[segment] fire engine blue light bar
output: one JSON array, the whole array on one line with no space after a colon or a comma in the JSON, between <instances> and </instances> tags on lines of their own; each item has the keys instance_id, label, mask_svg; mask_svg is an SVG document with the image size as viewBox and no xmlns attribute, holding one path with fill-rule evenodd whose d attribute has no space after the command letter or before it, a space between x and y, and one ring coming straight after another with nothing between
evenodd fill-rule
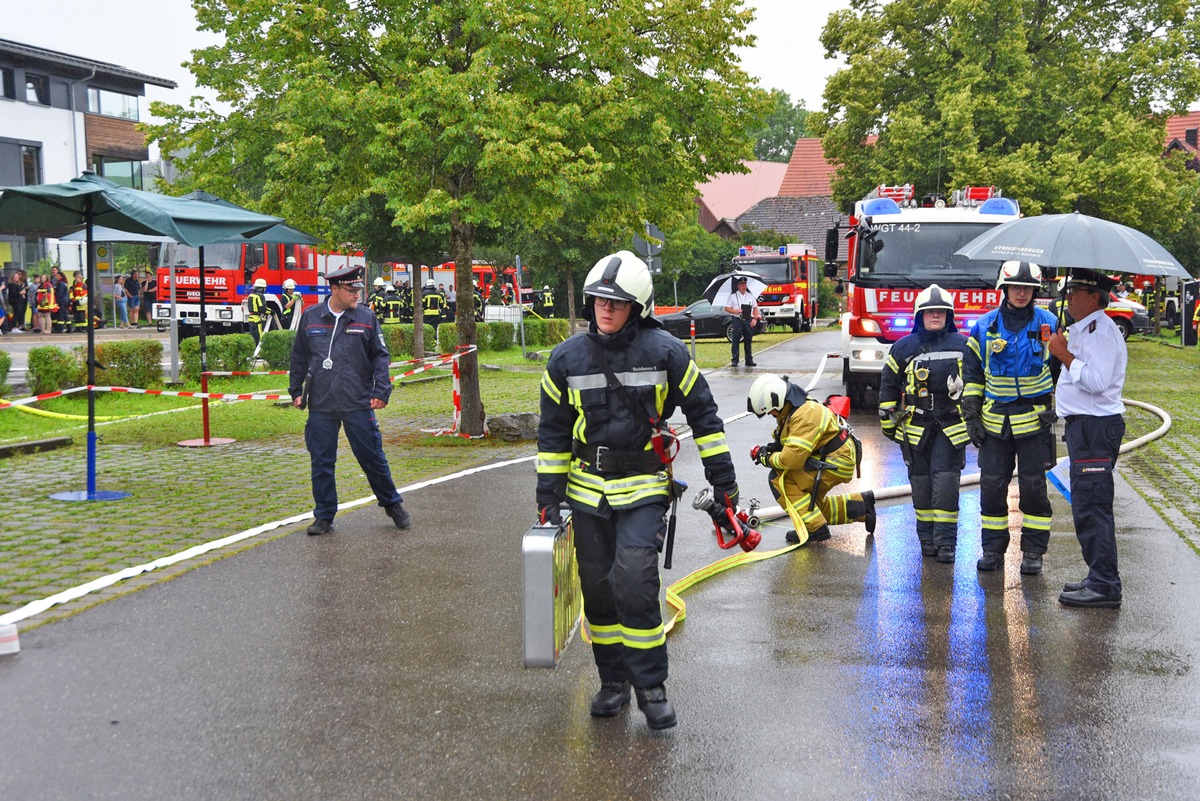
<instances>
[{"instance_id":1,"label":"fire engine blue light bar","mask_svg":"<svg viewBox=\"0 0 1200 801\"><path fill-rule=\"evenodd\" d=\"M1009 198L999 197L994 198L990 198L981 205L979 211L980 214L994 214L1016 216L1020 213L1015 201Z\"/></svg>"}]
</instances>

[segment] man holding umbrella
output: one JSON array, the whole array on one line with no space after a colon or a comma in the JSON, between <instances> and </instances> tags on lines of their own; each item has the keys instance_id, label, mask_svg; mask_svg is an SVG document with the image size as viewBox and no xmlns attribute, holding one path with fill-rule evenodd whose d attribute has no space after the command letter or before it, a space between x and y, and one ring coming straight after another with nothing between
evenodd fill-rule
<instances>
[{"instance_id":1,"label":"man holding umbrella","mask_svg":"<svg viewBox=\"0 0 1200 801\"><path fill-rule=\"evenodd\" d=\"M1049 351L1064 364L1055 393L1056 414L1066 420L1065 439L1070 459L1070 484L1073 521L1089 573L1083 581L1066 584L1058 600L1066 606L1114 608L1120 607L1122 590L1118 571L1113 504L1114 492L1113 472L1125 429L1122 391L1127 365L1127 347L1119 330L1105 312L1113 280L1092 270L1073 269L1064 287L1070 315L1077 321L1067 329L1067 336L1056 332L1049 340Z\"/></svg>"},{"instance_id":2,"label":"man holding umbrella","mask_svg":"<svg viewBox=\"0 0 1200 801\"><path fill-rule=\"evenodd\" d=\"M762 317L755 294L747 289L748 280L746 276L734 276L733 281L733 290L728 294L724 308L727 313L734 315L732 333L732 349L731 366L738 367L739 355L739 342L744 343L745 363L748 367L757 366L752 357L752 340L755 328Z\"/></svg>"}]
</instances>

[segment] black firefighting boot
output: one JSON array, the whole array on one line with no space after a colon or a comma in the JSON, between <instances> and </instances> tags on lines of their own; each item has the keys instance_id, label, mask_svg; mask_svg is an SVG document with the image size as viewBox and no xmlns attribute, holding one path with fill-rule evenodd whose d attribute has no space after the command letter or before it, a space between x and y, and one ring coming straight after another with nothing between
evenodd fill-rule
<instances>
[{"instance_id":1,"label":"black firefighting boot","mask_svg":"<svg viewBox=\"0 0 1200 801\"><path fill-rule=\"evenodd\" d=\"M814 531L809 533L805 545L816 542L825 541L831 539L831 533L827 524L823 524L821 527ZM791 529L785 535L785 540L791 544L796 544L800 542L799 537L795 529Z\"/></svg>"},{"instance_id":2,"label":"black firefighting boot","mask_svg":"<svg viewBox=\"0 0 1200 801\"><path fill-rule=\"evenodd\" d=\"M661 730L673 727L678 723L675 711L671 702L667 699L663 685L658 685L650 688L637 688L636 693L638 706L646 716L648 727L653 730Z\"/></svg>"},{"instance_id":3,"label":"black firefighting boot","mask_svg":"<svg viewBox=\"0 0 1200 801\"><path fill-rule=\"evenodd\" d=\"M862 500L847 500L846 505L846 514L852 520L862 520L869 536L875 532L877 517L875 511L875 497L873 491L868 490L862 493Z\"/></svg>"},{"instance_id":4,"label":"black firefighting boot","mask_svg":"<svg viewBox=\"0 0 1200 801\"><path fill-rule=\"evenodd\" d=\"M411 521L411 517L408 511L405 510L402 503L398 503L385 507L386 514L391 517L396 527L402 530L409 528Z\"/></svg>"},{"instance_id":5,"label":"black firefighting boot","mask_svg":"<svg viewBox=\"0 0 1200 801\"><path fill-rule=\"evenodd\" d=\"M600 690L595 693L591 701L590 714L596 717L611 717L617 715L622 707L628 705L631 699L630 686L629 682L603 682Z\"/></svg>"},{"instance_id":6,"label":"black firefighting boot","mask_svg":"<svg viewBox=\"0 0 1200 801\"><path fill-rule=\"evenodd\" d=\"M931 540L921 540L920 543L921 552L924 557L935 557L938 552L938 546Z\"/></svg>"},{"instance_id":7,"label":"black firefighting boot","mask_svg":"<svg viewBox=\"0 0 1200 801\"><path fill-rule=\"evenodd\" d=\"M1022 561L1020 567L1020 573L1023 575L1037 575L1041 574L1043 565L1043 554L1028 552L1024 552Z\"/></svg>"},{"instance_id":8,"label":"black firefighting boot","mask_svg":"<svg viewBox=\"0 0 1200 801\"><path fill-rule=\"evenodd\" d=\"M981 558L977 562L977 570L990 572L996 570L1002 566L1005 554L991 551L984 551Z\"/></svg>"},{"instance_id":9,"label":"black firefighting boot","mask_svg":"<svg viewBox=\"0 0 1200 801\"><path fill-rule=\"evenodd\" d=\"M949 564L955 562L956 548L954 545L937 546L936 560L938 563Z\"/></svg>"}]
</instances>

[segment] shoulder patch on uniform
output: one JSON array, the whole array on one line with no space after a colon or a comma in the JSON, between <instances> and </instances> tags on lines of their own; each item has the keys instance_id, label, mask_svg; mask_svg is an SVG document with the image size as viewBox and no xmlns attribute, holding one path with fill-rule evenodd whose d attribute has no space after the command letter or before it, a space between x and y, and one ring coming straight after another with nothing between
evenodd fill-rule
<instances>
[{"instance_id":1,"label":"shoulder patch on uniform","mask_svg":"<svg viewBox=\"0 0 1200 801\"><path fill-rule=\"evenodd\" d=\"M1096 321L1093 320L1089 325L1087 331L1090 333L1094 333L1096 329L1097 325Z\"/></svg>"}]
</instances>

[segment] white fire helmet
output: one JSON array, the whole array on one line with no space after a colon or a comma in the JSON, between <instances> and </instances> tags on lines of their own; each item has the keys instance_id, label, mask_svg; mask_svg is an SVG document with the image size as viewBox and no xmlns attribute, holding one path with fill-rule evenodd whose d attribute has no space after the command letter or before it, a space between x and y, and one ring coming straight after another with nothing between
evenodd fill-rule
<instances>
[{"instance_id":1,"label":"white fire helmet","mask_svg":"<svg viewBox=\"0 0 1200 801\"><path fill-rule=\"evenodd\" d=\"M282 285L284 290L295 290L296 286L296 282L292 279L286 279Z\"/></svg>"},{"instance_id":2,"label":"white fire helmet","mask_svg":"<svg viewBox=\"0 0 1200 801\"><path fill-rule=\"evenodd\" d=\"M393 293L396 291L394 286L390 283L384 284L384 289L385 293Z\"/></svg>"},{"instance_id":3,"label":"white fire helmet","mask_svg":"<svg viewBox=\"0 0 1200 801\"><path fill-rule=\"evenodd\" d=\"M924 311L937 310L944 310L953 316L954 309L953 298L948 292L936 284L932 284L918 295L913 308L914 316Z\"/></svg>"},{"instance_id":4,"label":"white fire helmet","mask_svg":"<svg viewBox=\"0 0 1200 801\"><path fill-rule=\"evenodd\" d=\"M297 265L297 259L293 256L287 256L285 260L285 266L293 267Z\"/></svg>"},{"instance_id":5,"label":"white fire helmet","mask_svg":"<svg viewBox=\"0 0 1200 801\"><path fill-rule=\"evenodd\" d=\"M436 289L436 283L434 279L431 278L426 280L424 287L426 289Z\"/></svg>"},{"instance_id":6,"label":"white fire helmet","mask_svg":"<svg viewBox=\"0 0 1200 801\"><path fill-rule=\"evenodd\" d=\"M1042 283L1042 272L1040 266L1034 263L1014 260L1003 262L1000 268L995 288L1000 289L1006 285L1040 287Z\"/></svg>"},{"instance_id":7,"label":"white fire helmet","mask_svg":"<svg viewBox=\"0 0 1200 801\"><path fill-rule=\"evenodd\" d=\"M588 296L630 301L639 305L638 313L644 318L649 317L652 310L653 284L649 269L643 261L630 251L623 250L600 259L585 277L584 288L585 299Z\"/></svg>"},{"instance_id":8,"label":"white fire helmet","mask_svg":"<svg viewBox=\"0 0 1200 801\"><path fill-rule=\"evenodd\" d=\"M373 287L380 287L385 284L385 280L381 277L376 277L373 282Z\"/></svg>"},{"instance_id":9,"label":"white fire helmet","mask_svg":"<svg viewBox=\"0 0 1200 801\"><path fill-rule=\"evenodd\" d=\"M747 409L760 418L772 411L780 411L785 403L790 383L783 377L772 374L764 374L755 379L748 393Z\"/></svg>"},{"instance_id":10,"label":"white fire helmet","mask_svg":"<svg viewBox=\"0 0 1200 801\"><path fill-rule=\"evenodd\" d=\"M253 287L255 289L264 289L268 286L266 280L262 278L259 278L254 280Z\"/></svg>"}]
</instances>

